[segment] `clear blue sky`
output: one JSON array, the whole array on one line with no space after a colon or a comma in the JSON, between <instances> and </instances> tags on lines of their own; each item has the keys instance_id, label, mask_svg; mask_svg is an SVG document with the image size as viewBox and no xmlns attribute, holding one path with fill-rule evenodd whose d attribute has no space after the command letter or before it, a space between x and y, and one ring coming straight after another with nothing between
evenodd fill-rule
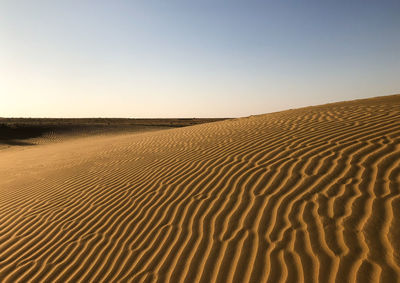
<instances>
[{"instance_id":1,"label":"clear blue sky","mask_svg":"<svg viewBox=\"0 0 400 283\"><path fill-rule=\"evenodd\" d=\"M6 117L238 117L336 101L400 93L400 0L297 1L146 1L24 0L0 0L0 116Z\"/></svg>"}]
</instances>

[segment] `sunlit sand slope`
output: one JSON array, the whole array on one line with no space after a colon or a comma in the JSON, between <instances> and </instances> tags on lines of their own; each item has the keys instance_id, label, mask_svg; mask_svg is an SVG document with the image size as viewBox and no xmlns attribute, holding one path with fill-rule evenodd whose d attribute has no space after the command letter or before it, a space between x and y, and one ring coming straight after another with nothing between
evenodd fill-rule
<instances>
[{"instance_id":1,"label":"sunlit sand slope","mask_svg":"<svg viewBox=\"0 0 400 283\"><path fill-rule=\"evenodd\" d=\"M400 95L380 98L332 104L150 133L76 139L58 143L6 149L0 152L0 282L314 282L400 282Z\"/></svg>"}]
</instances>

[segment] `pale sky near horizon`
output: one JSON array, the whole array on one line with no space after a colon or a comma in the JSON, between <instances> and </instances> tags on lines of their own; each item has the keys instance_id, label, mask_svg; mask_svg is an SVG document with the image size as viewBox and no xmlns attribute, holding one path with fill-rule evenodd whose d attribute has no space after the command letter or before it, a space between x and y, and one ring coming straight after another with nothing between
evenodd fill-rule
<instances>
[{"instance_id":1,"label":"pale sky near horizon","mask_svg":"<svg viewBox=\"0 0 400 283\"><path fill-rule=\"evenodd\" d=\"M177 1L127 1L118 0L102 1L0 0L0 117L239 117L332 102L400 93L400 0L371 0L237 1Z\"/></svg>"}]
</instances>

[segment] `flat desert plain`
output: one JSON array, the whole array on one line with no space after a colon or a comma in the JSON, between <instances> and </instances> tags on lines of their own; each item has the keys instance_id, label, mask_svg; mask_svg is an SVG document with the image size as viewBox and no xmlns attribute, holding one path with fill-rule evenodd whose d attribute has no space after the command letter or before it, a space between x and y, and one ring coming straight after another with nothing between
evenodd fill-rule
<instances>
[{"instance_id":1,"label":"flat desert plain","mask_svg":"<svg viewBox=\"0 0 400 283\"><path fill-rule=\"evenodd\" d=\"M0 282L297 282L400 282L400 95L329 104L248 117L156 131L118 131L105 135L50 135L48 142L45 135L39 138L40 142L23 142L9 138L7 144L0 149Z\"/></svg>"}]
</instances>

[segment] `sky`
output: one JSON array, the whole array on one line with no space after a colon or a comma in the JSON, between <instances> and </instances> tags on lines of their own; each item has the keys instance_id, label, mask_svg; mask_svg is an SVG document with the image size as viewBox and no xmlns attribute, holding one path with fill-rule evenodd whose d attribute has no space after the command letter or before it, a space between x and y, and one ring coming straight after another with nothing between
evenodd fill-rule
<instances>
[{"instance_id":1,"label":"sky","mask_svg":"<svg viewBox=\"0 0 400 283\"><path fill-rule=\"evenodd\" d=\"M297 0L253 1L249 0L157 1L111 0L107 1L67 0L0 0L0 117L166 117L240 117L332 102L400 93L400 0Z\"/></svg>"}]
</instances>

